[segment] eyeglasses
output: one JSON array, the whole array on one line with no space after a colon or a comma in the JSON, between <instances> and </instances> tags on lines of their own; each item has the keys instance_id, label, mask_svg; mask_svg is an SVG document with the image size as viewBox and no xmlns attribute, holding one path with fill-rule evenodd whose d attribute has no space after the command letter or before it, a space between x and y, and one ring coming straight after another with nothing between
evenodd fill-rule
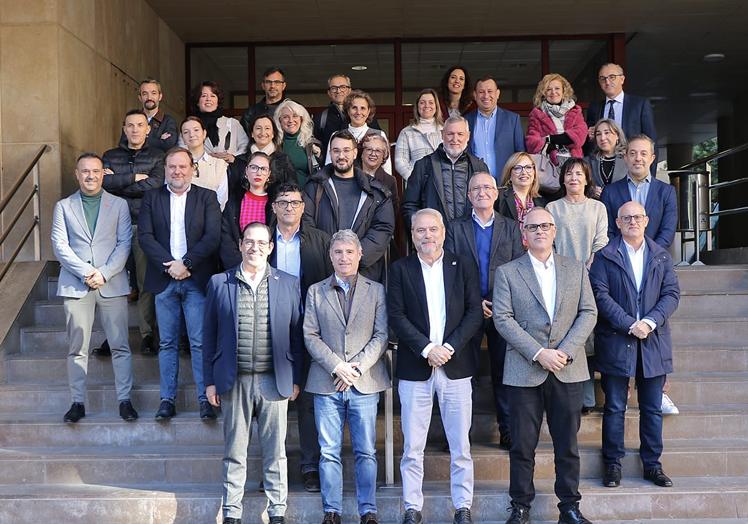
<instances>
[{"instance_id":1,"label":"eyeglasses","mask_svg":"<svg viewBox=\"0 0 748 524\"><path fill-rule=\"evenodd\" d=\"M531 173L535 170L535 166L533 165L530 164L526 165L516 165L511 168L511 172L517 174L521 173L523 171L527 173Z\"/></svg>"},{"instance_id":2,"label":"eyeglasses","mask_svg":"<svg viewBox=\"0 0 748 524\"><path fill-rule=\"evenodd\" d=\"M363 149L364 153L370 154L378 156L382 156L386 153L385 152L384 150L367 147Z\"/></svg>"},{"instance_id":3,"label":"eyeglasses","mask_svg":"<svg viewBox=\"0 0 748 524\"><path fill-rule=\"evenodd\" d=\"M303 200L276 200L273 204L282 209L287 209L290 207L295 210L299 208L303 205Z\"/></svg>"},{"instance_id":4,"label":"eyeglasses","mask_svg":"<svg viewBox=\"0 0 748 524\"><path fill-rule=\"evenodd\" d=\"M646 215L641 214L638 214L634 215L623 215L619 217L623 223L630 223L633 221L637 223L639 223L643 222L646 217Z\"/></svg>"},{"instance_id":5,"label":"eyeglasses","mask_svg":"<svg viewBox=\"0 0 748 524\"><path fill-rule=\"evenodd\" d=\"M243 245L250 248L255 246L263 250L267 248L271 242L262 240L244 239L242 242Z\"/></svg>"},{"instance_id":6,"label":"eyeglasses","mask_svg":"<svg viewBox=\"0 0 748 524\"><path fill-rule=\"evenodd\" d=\"M493 186L489 185L483 185L479 186L476 186L471 189L470 188L470 193L477 195L481 193L482 191L487 193L491 193L491 192L496 190L497 189Z\"/></svg>"},{"instance_id":7,"label":"eyeglasses","mask_svg":"<svg viewBox=\"0 0 748 524\"><path fill-rule=\"evenodd\" d=\"M351 85L332 85L334 86L329 86L329 91L335 93L348 90L351 89Z\"/></svg>"},{"instance_id":8,"label":"eyeglasses","mask_svg":"<svg viewBox=\"0 0 748 524\"><path fill-rule=\"evenodd\" d=\"M549 231L556 224L545 222L547 223L533 224L524 224L524 230L530 232L535 232L539 229L543 231Z\"/></svg>"},{"instance_id":9,"label":"eyeglasses","mask_svg":"<svg viewBox=\"0 0 748 524\"><path fill-rule=\"evenodd\" d=\"M611 75L603 76L599 76L598 79L600 83L604 83L606 81L610 82L614 82L618 77L622 77L625 75L621 74L609 74Z\"/></svg>"},{"instance_id":10,"label":"eyeglasses","mask_svg":"<svg viewBox=\"0 0 748 524\"><path fill-rule=\"evenodd\" d=\"M336 148L332 148L331 150L331 154L338 155L344 154L347 156L352 154L355 149L351 148L346 148L340 149Z\"/></svg>"},{"instance_id":11,"label":"eyeglasses","mask_svg":"<svg viewBox=\"0 0 748 524\"><path fill-rule=\"evenodd\" d=\"M261 166L254 164L250 164L247 166L247 170L253 173L255 173L259 172L265 174L270 172L270 168L269 167Z\"/></svg>"},{"instance_id":12,"label":"eyeglasses","mask_svg":"<svg viewBox=\"0 0 748 524\"><path fill-rule=\"evenodd\" d=\"M277 86L285 84L285 81L283 80L270 80L267 79L263 80L263 83L269 85L275 85Z\"/></svg>"}]
</instances>

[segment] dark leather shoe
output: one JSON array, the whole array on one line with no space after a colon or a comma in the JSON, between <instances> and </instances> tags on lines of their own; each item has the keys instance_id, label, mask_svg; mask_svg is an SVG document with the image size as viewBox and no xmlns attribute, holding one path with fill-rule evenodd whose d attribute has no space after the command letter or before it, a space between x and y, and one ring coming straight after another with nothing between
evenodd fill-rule
<instances>
[{"instance_id":1,"label":"dark leather shoe","mask_svg":"<svg viewBox=\"0 0 748 524\"><path fill-rule=\"evenodd\" d=\"M592 522L585 518L582 514L577 505L562 511L561 510L559 518L558 524L592 524Z\"/></svg>"},{"instance_id":2,"label":"dark leather shoe","mask_svg":"<svg viewBox=\"0 0 748 524\"><path fill-rule=\"evenodd\" d=\"M508 451L510 450L512 445L512 441L510 436L508 432L506 433L500 433L499 446L500 448Z\"/></svg>"},{"instance_id":3,"label":"dark leather shoe","mask_svg":"<svg viewBox=\"0 0 748 524\"><path fill-rule=\"evenodd\" d=\"M141 354L146 355L153 355L157 354L157 347L153 335L147 335L142 338L141 342L140 349Z\"/></svg>"},{"instance_id":4,"label":"dark leather shoe","mask_svg":"<svg viewBox=\"0 0 748 524\"><path fill-rule=\"evenodd\" d=\"M421 512L417 510L413 509L409 509L405 511L403 517L402 524L423 524L423 518Z\"/></svg>"},{"instance_id":5,"label":"dark leather shoe","mask_svg":"<svg viewBox=\"0 0 748 524\"><path fill-rule=\"evenodd\" d=\"M510 508L511 512L510 516L507 520L505 524L530 524L529 509L525 507L515 503L512 503Z\"/></svg>"},{"instance_id":6,"label":"dark leather shoe","mask_svg":"<svg viewBox=\"0 0 748 524\"><path fill-rule=\"evenodd\" d=\"M223 522L223 524L241 524L241 519L234 518L228 517L224 517Z\"/></svg>"},{"instance_id":7,"label":"dark leather shoe","mask_svg":"<svg viewBox=\"0 0 748 524\"><path fill-rule=\"evenodd\" d=\"M121 418L126 421L130 422L134 421L138 419L138 414L132 405L130 400L126 400L119 403L119 413Z\"/></svg>"},{"instance_id":8,"label":"dark leather shoe","mask_svg":"<svg viewBox=\"0 0 748 524\"><path fill-rule=\"evenodd\" d=\"M168 420L176 415L176 411L175 406L171 401L167 400L162 400L159 408L155 415L155 420Z\"/></svg>"},{"instance_id":9,"label":"dark leather shoe","mask_svg":"<svg viewBox=\"0 0 748 524\"><path fill-rule=\"evenodd\" d=\"M81 418L85 417L85 408L83 403L78 403L74 402L64 416L63 420L67 423L77 423Z\"/></svg>"},{"instance_id":10,"label":"dark leather shoe","mask_svg":"<svg viewBox=\"0 0 748 524\"><path fill-rule=\"evenodd\" d=\"M660 487L672 487L673 483L671 479L665 474L661 468L656 469L648 470L644 472L643 478L651 482Z\"/></svg>"},{"instance_id":11,"label":"dark leather shoe","mask_svg":"<svg viewBox=\"0 0 748 524\"><path fill-rule=\"evenodd\" d=\"M323 519L322 524L341 524L341 517L338 513L334 512L326 512L324 515Z\"/></svg>"},{"instance_id":12,"label":"dark leather shoe","mask_svg":"<svg viewBox=\"0 0 748 524\"><path fill-rule=\"evenodd\" d=\"M377 514L372 512L367 512L367 513L360 517L360 524L379 524L379 522L377 518Z\"/></svg>"},{"instance_id":13,"label":"dark leather shoe","mask_svg":"<svg viewBox=\"0 0 748 524\"><path fill-rule=\"evenodd\" d=\"M101 346L92 350L92 354L101 357L111 357L111 350L109 345L108 340L105 339L101 345Z\"/></svg>"},{"instance_id":14,"label":"dark leather shoe","mask_svg":"<svg viewBox=\"0 0 748 524\"><path fill-rule=\"evenodd\" d=\"M310 471L302 474L303 484L305 491L312 493L316 493L321 491L320 484L320 479L318 471Z\"/></svg>"},{"instance_id":15,"label":"dark leather shoe","mask_svg":"<svg viewBox=\"0 0 748 524\"><path fill-rule=\"evenodd\" d=\"M285 517L283 516L274 516L269 518L269 524L285 524L286 522Z\"/></svg>"},{"instance_id":16,"label":"dark leather shoe","mask_svg":"<svg viewBox=\"0 0 748 524\"><path fill-rule=\"evenodd\" d=\"M621 471L620 467L614 464L607 465L604 473L602 482L605 487L619 487L621 479Z\"/></svg>"},{"instance_id":17,"label":"dark leather shoe","mask_svg":"<svg viewBox=\"0 0 748 524\"><path fill-rule=\"evenodd\" d=\"M216 413L212 405L207 401L200 401L200 417L202 421L208 421L215 420L217 417Z\"/></svg>"},{"instance_id":18,"label":"dark leather shoe","mask_svg":"<svg viewBox=\"0 0 748 524\"><path fill-rule=\"evenodd\" d=\"M461 508L456 511L454 515L453 524L472 524L471 510L468 508Z\"/></svg>"}]
</instances>

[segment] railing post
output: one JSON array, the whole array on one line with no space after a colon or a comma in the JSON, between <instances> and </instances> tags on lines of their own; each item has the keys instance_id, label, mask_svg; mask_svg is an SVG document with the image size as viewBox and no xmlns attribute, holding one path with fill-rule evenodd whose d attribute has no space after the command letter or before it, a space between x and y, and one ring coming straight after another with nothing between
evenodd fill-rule
<instances>
[{"instance_id":1,"label":"railing post","mask_svg":"<svg viewBox=\"0 0 748 524\"><path fill-rule=\"evenodd\" d=\"M700 260L700 221L701 215L699 205L699 201L701 185L699 176L694 176L694 193L693 200L695 219L694 227L695 229L694 237L695 261L690 265L695 266L704 265Z\"/></svg>"},{"instance_id":2,"label":"railing post","mask_svg":"<svg viewBox=\"0 0 748 524\"><path fill-rule=\"evenodd\" d=\"M34 166L32 174L32 179L34 187L33 208L33 213L35 222L34 235L34 261L40 261L41 259L40 216L40 184L39 161Z\"/></svg>"},{"instance_id":3,"label":"railing post","mask_svg":"<svg viewBox=\"0 0 748 524\"><path fill-rule=\"evenodd\" d=\"M395 482L394 473L394 379L393 353L388 347L386 360L387 368L393 383L392 387L385 390L385 484L389 487L393 486Z\"/></svg>"}]
</instances>

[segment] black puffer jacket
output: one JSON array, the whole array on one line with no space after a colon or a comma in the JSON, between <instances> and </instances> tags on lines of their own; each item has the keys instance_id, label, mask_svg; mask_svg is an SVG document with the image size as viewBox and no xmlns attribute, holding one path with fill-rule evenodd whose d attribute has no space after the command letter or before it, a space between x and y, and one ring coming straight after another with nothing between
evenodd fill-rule
<instances>
[{"instance_id":1,"label":"black puffer jacket","mask_svg":"<svg viewBox=\"0 0 748 524\"><path fill-rule=\"evenodd\" d=\"M117 196L124 198L128 203L132 220L137 223L141 200L146 191L163 186L164 182L164 154L161 150L144 145L141 149L134 150L129 148L125 139L117 148L106 151L103 156L104 169L110 169L115 173L104 175L103 186L105 190ZM146 174L149 178L139 181L135 181L136 174Z\"/></svg>"},{"instance_id":2,"label":"black puffer jacket","mask_svg":"<svg viewBox=\"0 0 748 524\"><path fill-rule=\"evenodd\" d=\"M368 278L381 282L384 275L384 256L395 229L395 218L390 192L378 181L368 176L356 166L353 174L366 197L359 209L351 229L357 234L362 244L363 254L360 264L360 273ZM338 219L338 201L329 181L332 174L332 165L328 165L310 178L304 189L303 198L305 203L304 222L332 235L339 230Z\"/></svg>"}]
</instances>

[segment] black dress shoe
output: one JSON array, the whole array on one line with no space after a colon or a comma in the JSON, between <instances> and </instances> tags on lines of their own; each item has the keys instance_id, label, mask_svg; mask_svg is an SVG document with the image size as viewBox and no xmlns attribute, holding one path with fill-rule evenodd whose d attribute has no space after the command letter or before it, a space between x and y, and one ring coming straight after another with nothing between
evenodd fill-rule
<instances>
[{"instance_id":1,"label":"black dress shoe","mask_svg":"<svg viewBox=\"0 0 748 524\"><path fill-rule=\"evenodd\" d=\"M515 503L511 503L511 515L507 520L505 524L530 524L529 510L530 509Z\"/></svg>"},{"instance_id":2,"label":"black dress shoe","mask_svg":"<svg viewBox=\"0 0 748 524\"><path fill-rule=\"evenodd\" d=\"M157 354L157 347L155 344L155 340L153 336L149 334L144 336L141 341L140 350L141 354L146 355L152 355Z\"/></svg>"},{"instance_id":3,"label":"black dress shoe","mask_svg":"<svg viewBox=\"0 0 748 524\"><path fill-rule=\"evenodd\" d=\"M577 505L575 505L565 510L562 510L559 517L558 524L592 524L592 522L585 518L582 514Z\"/></svg>"},{"instance_id":4,"label":"black dress shoe","mask_svg":"<svg viewBox=\"0 0 748 524\"><path fill-rule=\"evenodd\" d=\"M650 481L656 485L660 487L672 487L673 483L671 479L663 472L662 468L655 468L657 469L648 470L644 472L643 478Z\"/></svg>"},{"instance_id":5,"label":"black dress shoe","mask_svg":"<svg viewBox=\"0 0 748 524\"><path fill-rule=\"evenodd\" d=\"M274 516L269 518L269 524L285 524L286 522L285 517L283 516Z\"/></svg>"},{"instance_id":6,"label":"black dress shoe","mask_svg":"<svg viewBox=\"0 0 748 524\"><path fill-rule=\"evenodd\" d=\"M126 400L119 403L119 413L121 418L126 421L131 422L137 420L139 415L132 405L130 400Z\"/></svg>"},{"instance_id":7,"label":"black dress shoe","mask_svg":"<svg viewBox=\"0 0 748 524\"><path fill-rule=\"evenodd\" d=\"M379 524L379 522L377 518L377 514L372 512L368 512L366 513L360 517L360 524Z\"/></svg>"},{"instance_id":8,"label":"black dress shoe","mask_svg":"<svg viewBox=\"0 0 748 524\"><path fill-rule=\"evenodd\" d=\"M213 407L208 401L200 401L200 418L204 421L216 420L217 416Z\"/></svg>"},{"instance_id":9,"label":"black dress shoe","mask_svg":"<svg viewBox=\"0 0 748 524\"><path fill-rule=\"evenodd\" d=\"M502 449L509 451L510 450L512 445L512 441L510 436L508 432L504 433L500 433L499 443L499 447Z\"/></svg>"},{"instance_id":10,"label":"black dress shoe","mask_svg":"<svg viewBox=\"0 0 748 524\"><path fill-rule=\"evenodd\" d=\"M81 418L85 417L85 408L83 403L74 402L64 416L63 420L67 423L77 423Z\"/></svg>"},{"instance_id":11,"label":"black dress shoe","mask_svg":"<svg viewBox=\"0 0 748 524\"><path fill-rule=\"evenodd\" d=\"M417 510L413 509L409 509L405 511L403 518L402 524L423 524L423 518L421 512Z\"/></svg>"},{"instance_id":12,"label":"black dress shoe","mask_svg":"<svg viewBox=\"0 0 748 524\"><path fill-rule=\"evenodd\" d=\"M321 492L319 473L318 471L310 471L302 474L303 483L305 491L312 493Z\"/></svg>"},{"instance_id":13,"label":"black dress shoe","mask_svg":"<svg viewBox=\"0 0 748 524\"><path fill-rule=\"evenodd\" d=\"M326 512L324 515L323 519L322 524L341 524L341 518L339 514L335 512Z\"/></svg>"},{"instance_id":14,"label":"black dress shoe","mask_svg":"<svg viewBox=\"0 0 748 524\"><path fill-rule=\"evenodd\" d=\"M594 407L587 406L583 406L581 410L581 415L584 416L588 415L592 413L594 409Z\"/></svg>"},{"instance_id":15,"label":"black dress shoe","mask_svg":"<svg viewBox=\"0 0 748 524\"><path fill-rule=\"evenodd\" d=\"M603 477L603 485L606 487L619 487L621 479L621 469L618 465L614 464L610 464L606 466L606 468Z\"/></svg>"},{"instance_id":16,"label":"black dress shoe","mask_svg":"<svg viewBox=\"0 0 748 524\"><path fill-rule=\"evenodd\" d=\"M95 355L101 357L107 357L111 356L111 350L109 345L108 340L105 339L100 347L94 348L91 352Z\"/></svg>"},{"instance_id":17,"label":"black dress shoe","mask_svg":"<svg viewBox=\"0 0 748 524\"><path fill-rule=\"evenodd\" d=\"M234 518L230 517L224 517L223 522L223 524L241 524L241 519Z\"/></svg>"},{"instance_id":18,"label":"black dress shoe","mask_svg":"<svg viewBox=\"0 0 748 524\"><path fill-rule=\"evenodd\" d=\"M453 524L472 524L471 510L468 508L461 508L456 511L454 515Z\"/></svg>"},{"instance_id":19,"label":"black dress shoe","mask_svg":"<svg viewBox=\"0 0 748 524\"><path fill-rule=\"evenodd\" d=\"M168 420L176 415L176 411L175 406L171 401L167 400L162 400L159 408L155 415L155 420Z\"/></svg>"}]
</instances>

